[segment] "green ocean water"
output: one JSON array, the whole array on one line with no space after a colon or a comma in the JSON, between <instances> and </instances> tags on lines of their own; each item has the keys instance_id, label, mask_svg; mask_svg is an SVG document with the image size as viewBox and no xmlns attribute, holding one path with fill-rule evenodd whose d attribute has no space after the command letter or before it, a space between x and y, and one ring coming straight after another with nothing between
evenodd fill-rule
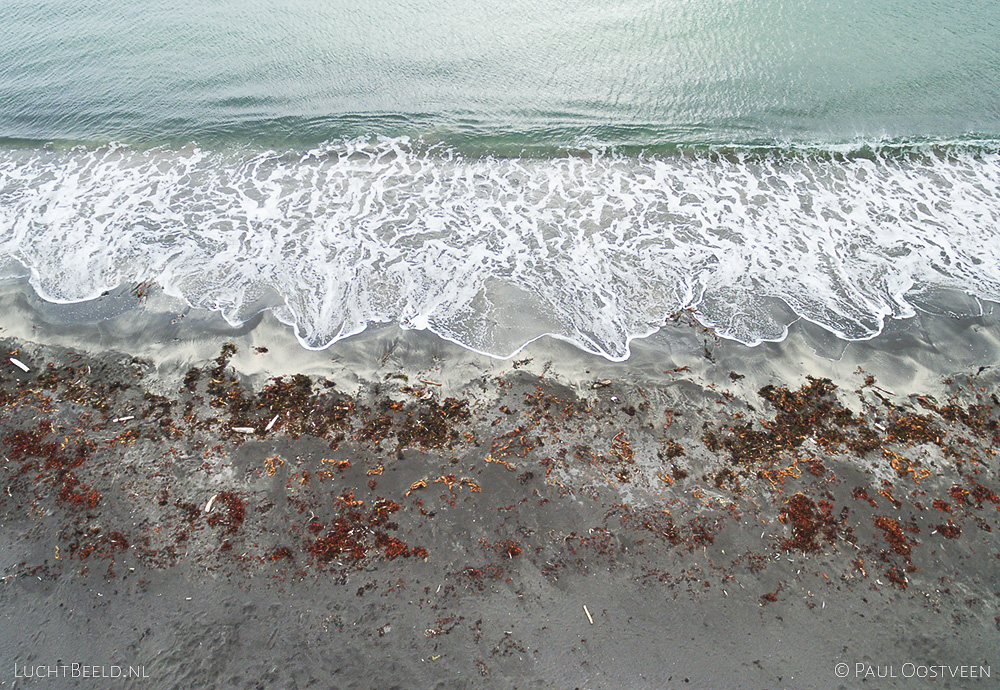
<instances>
[{"instance_id":1,"label":"green ocean water","mask_svg":"<svg viewBox=\"0 0 1000 690\"><path fill-rule=\"evenodd\" d=\"M966 2L726 0L540 0L485 3L462 0L406 0L397 2L216 0L202 3L168 1L6 0L0 22L0 136L11 140L93 142L116 141L139 145L251 141L293 145L374 134L420 136L478 147L689 144L786 142L837 143L865 140L928 140L1000 136L1000 4L984 0Z\"/></svg>"}]
</instances>

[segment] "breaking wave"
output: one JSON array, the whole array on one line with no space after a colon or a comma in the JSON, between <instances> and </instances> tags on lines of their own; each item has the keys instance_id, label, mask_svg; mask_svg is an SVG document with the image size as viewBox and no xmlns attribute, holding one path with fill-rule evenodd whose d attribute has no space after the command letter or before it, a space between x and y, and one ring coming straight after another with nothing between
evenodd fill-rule
<instances>
[{"instance_id":1,"label":"breaking wave","mask_svg":"<svg viewBox=\"0 0 1000 690\"><path fill-rule=\"evenodd\" d=\"M962 291L978 299L1000 300L1000 156L997 145L978 143L883 145L846 148L748 147L667 149L628 153L611 149L513 157L463 154L449 145L380 138L333 142L307 150L169 148L9 146L0 150L0 263L16 261L30 269L30 283L43 298L56 302L82 302L129 281L152 281L194 306L217 310L234 325L267 308L293 328L304 347L320 349L382 321L428 330L479 352L505 357L546 333L617 361L628 356L630 339L653 333L671 313L690 307L721 336L752 345L785 337L790 311L846 339L867 339L880 332L887 318L912 316L914 297L941 289Z\"/></svg>"}]
</instances>

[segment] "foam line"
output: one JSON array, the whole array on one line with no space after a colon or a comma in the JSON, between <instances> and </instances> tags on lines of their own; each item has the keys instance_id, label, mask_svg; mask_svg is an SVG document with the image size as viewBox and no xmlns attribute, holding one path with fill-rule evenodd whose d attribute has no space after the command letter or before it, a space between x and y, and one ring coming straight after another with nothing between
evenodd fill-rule
<instances>
[{"instance_id":1,"label":"foam line","mask_svg":"<svg viewBox=\"0 0 1000 690\"><path fill-rule=\"evenodd\" d=\"M979 299L1000 300L1000 158L994 145L877 147L851 153L832 149L682 150L655 155L627 155L611 151L513 158L463 156L447 146L384 138L333 142L304 151L208 150L196 147L139 149L124 146L0 149L0 256L23 263L38 294L53 302L81 302L129 281L151 280L195 306L218 310L234 325L265 308L292 326L304 347L323 348L378 321L425 329L487 355L508 356L535 338L549 334L615 360L627 358L629 340L655 332L669 314L691 306L723 336L751 345L784 337L788 324L772 307L776 301L847 340L876 336L888 318L913 315L912 295L942 288L963 291Z\"/></svg>"}]
</instances>

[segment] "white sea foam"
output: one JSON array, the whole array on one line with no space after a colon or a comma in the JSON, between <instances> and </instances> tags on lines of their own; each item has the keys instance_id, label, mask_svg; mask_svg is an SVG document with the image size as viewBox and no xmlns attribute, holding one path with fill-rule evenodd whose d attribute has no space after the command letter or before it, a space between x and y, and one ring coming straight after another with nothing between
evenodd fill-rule
<instances>
[{"instance_id":1,"label":"white sea foam","mask_svg":"<svg viewBox=\"0 0 1000 690\"><path fill-rule=\"evenodd\" d=\"M850 340L877 335L887 318L913 315L912 295L944 287L994 301L1000 298L1000 155L983 147L894 150L855 156L825 151L685 151L660 155L625 155L612 152L521 158L465 157L449 147L416 145L405 138L334 142L305 152L108 147L70 149L9 148L0 150L0 254L30 268L32 285L45 299L60 302L84 301L127 281L153 280L193 305L218 310L234 324L267 307L294 328L304 347L321 348L381 321L429 330L477 351L505 357L532 339L548 333L615 360L627 357L630 339L654 332L672 312L691 306L722 335L749 344L782 338L788 328L771 306L780 299L796 314Z\"/></svg>"}]
</instances>

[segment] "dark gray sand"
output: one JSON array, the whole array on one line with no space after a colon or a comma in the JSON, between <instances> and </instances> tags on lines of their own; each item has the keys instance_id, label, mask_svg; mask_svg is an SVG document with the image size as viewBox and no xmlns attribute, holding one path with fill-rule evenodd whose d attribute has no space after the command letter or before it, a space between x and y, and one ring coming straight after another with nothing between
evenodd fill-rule
<instances>
[{"instance_id":1,"label":"dark gray sand","mask_svg":"<svg viewBox=\"0 0 1000 690\"><path fill-rule=\"evenodd\" d=\"M629 362L611 363L547 338L532 344L510 362L480 357L426 334L378 327L321 353L302 350L284 327L263 316L236 330L154 293L139 299L124 292L78 307L46 305L17 285L0 294L0 451L4 455L0 483L0 685L6 687L307 688L469 687L710 688L996 687L1000 676L998 421L997 319L920 315L865 343L844 344L801 322L784 342L751 349L719 340L685 313L652 338L635 342ZM143 679L82 678L87 674L141 671ZM17 678L53 669L57 678Z\"/></svg>"}]
</instances>

